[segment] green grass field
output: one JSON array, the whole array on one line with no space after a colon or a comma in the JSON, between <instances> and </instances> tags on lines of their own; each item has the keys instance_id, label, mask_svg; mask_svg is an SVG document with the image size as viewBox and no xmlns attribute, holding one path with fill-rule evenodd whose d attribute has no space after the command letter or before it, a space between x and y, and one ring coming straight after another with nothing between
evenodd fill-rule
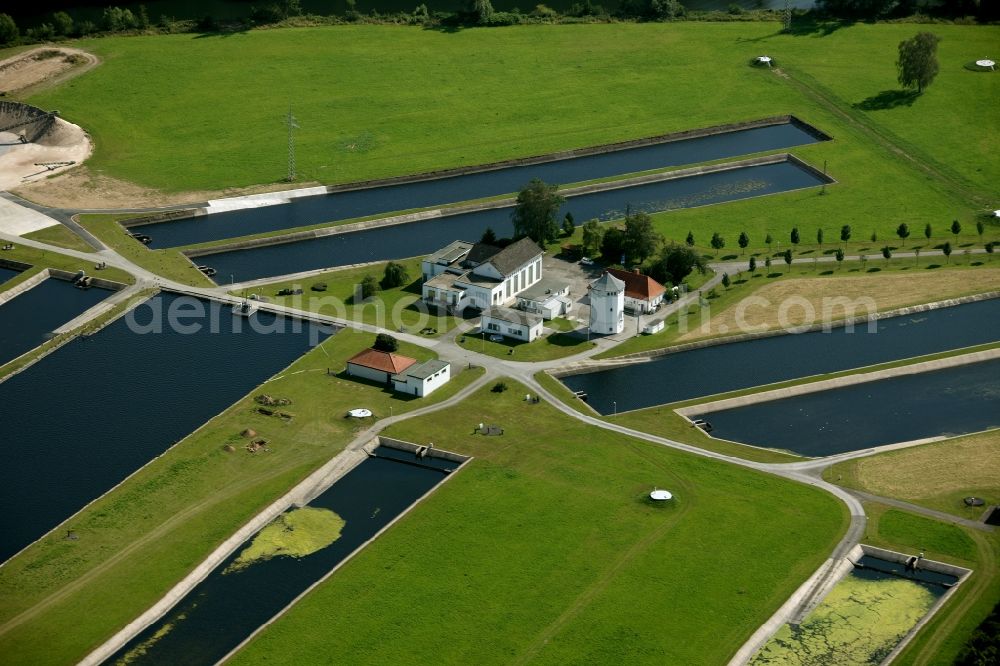
<instances>
[{"instance_id":1,"label":"green grass field","mask_svg":"<svg viewBox=\"0 0 1000 666\"><path fill-rule=\"evenodd\" d=\"M93 133L98 148L90 168L165 190L213 189L276 182L285 175L285 133L280 122L290 102L302 128L297 135L297 162L302 181L345 182L497 160L783 113L795 113L834 136L833 142L794 149L795 153L821 167L825 163L839 182L822 195L818 189L656 216L659 228L671 238L683 238L691 228L702 243L719 230L733 245L740 230L747 230L757 248L768 230L781 240L795 224L809 241L823 225L829 241L842 224L853 224L856 237L890 238L899 222L935 224L942 239L952 218L963 221L966 242L975 242L973 215L983 206L971 200L966 190L982 191L1000 175L998 122L989 105L1000 91L1000 76L968 73L961 65L989 50L1000 33L996 27L933 26L943 38L939 79L912 105L862 113L851 105L895 87L892 48L917 28L912 25L855 26L824 37L779 35L773 23L530 26L449 33L393 26L351 26L260 31L222 37L165 36L104 39L80 42L104 59L102 67L30 101L57 108ZM821 99L774 72L747 67L747 60L765 50L833 96ZM954 165L944 179L932 178L871 136L868 126L900 138L909 154L922 161ZM122 105L144 110L122 122Z\"/></svg>"},{"instance_id":2,"label":"green grass field","mask_svg":"<svg viewBox=\"0 0 1000 666\"><path fill-rule=\"evenodd\" d=\"M345 419L346 410L364 405L378 418L407 411L443 400L481 375L481 371L463 371L428 399L411 399L343 376L344 360L372 342L373 335L343 330L212 420L73 519L71 526L80 539L66 542L58 533L49 535L4 565L0 572L0 651L10 663L29 664L73 663L151 605L241 525L338 452L372 421ZM287 410L296 417L290 422L256 413L252 395L263 393L293 399ZM239 435L244 428L252 428L269 441L270 453L251 454L243 449L247 440ZM422 359L431 357L429 350L401 343L401 352ZM223 449L227 443L236 449L231 453Z\"/></svg>"},{"instance_id":3,"label":"green grass field","mask_svg":"<svg viewBox=\"0 0 1000 666\"><path fill-rule=\"evenodd\" d=\"M524 404L524 388L514 384L500 395L486 389L443 414L414 419L389 428L392 436L474 455L477 459L407 517L302 601L235 658L234 664L302 663L318 653L344 663L606 663L610 661L721 664L825 556L845 525L844 512L830 496L776 478L690 456L592 428L561 415L546 403ZM655 484L675 491L676 502L652 506L645 497ZM477 421L502 424L504 435L496 438L470 434ZM768 552L768 558L749 557L754 552Z\"/></svg>"}]
</instances>

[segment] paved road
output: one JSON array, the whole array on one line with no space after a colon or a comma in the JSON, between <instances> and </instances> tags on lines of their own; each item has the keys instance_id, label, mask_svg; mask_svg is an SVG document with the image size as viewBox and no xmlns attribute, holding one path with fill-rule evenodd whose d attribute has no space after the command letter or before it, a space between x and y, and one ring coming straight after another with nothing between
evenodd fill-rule
<instances>
[{"instance_id":1,"label":"paved road","mask_svg":"<svg viewBox=\"0 0 1000 666\"><path fill-rule=\"evenodd\" d=\"M440 409L463 399L492 379L507 376L523 383L566 415L596 427L688 453L778 476L826 491L844 502L850 514L849 527L826 561L805 584L748 642L733 660L738 663L751 654L782 624L790 618L803 615L820 600L831 582L833 568L858 541L864 532L866 517L858 494L824 481L820 476L823 469L844 456L786 464L759 463L710 451L666 438L642 432L577 411L562 402L535 380L534 373L584 361L630 337L595 338L596 346L575 356L551 361L529 363L491 357L457 345L454 337L472 327L467 323L437 339L382 329L365 323L313 314L274 304L261 303L262 309L306 317L369 332L388 332L405 341L433 349L442 357L455 363L472 364L486 368L485 376L433 410ZM87 253L64 249L0 232L0 240L60 253L89 261L101 261L134 274L138 288L156 287L199 297L234 302L240 299L227 295L227 286L209 287L191 287L159 276L119 255L70 221L69 211L43 210L85 238L98 251ZM701 289L707 291L719 284L723 271L733 275L748 269L743 261L713 264L715 274ZM701 292L693 292L661 310L656 317L664 317L697 301ZM927 510L893 500L862 494L861 499L886 503L930 515ZM372 434L393 423L422 414L430 410L418 410L407 414L382 420ZM794 264L835 261L833 256L814 259L795 259ZM921 256L940 256L941 251L926 251ZM849 457L870 455L871 451L853 452ZM897 257L916 256L912 253L897 253Z\"/></svg>"}]
</instances>

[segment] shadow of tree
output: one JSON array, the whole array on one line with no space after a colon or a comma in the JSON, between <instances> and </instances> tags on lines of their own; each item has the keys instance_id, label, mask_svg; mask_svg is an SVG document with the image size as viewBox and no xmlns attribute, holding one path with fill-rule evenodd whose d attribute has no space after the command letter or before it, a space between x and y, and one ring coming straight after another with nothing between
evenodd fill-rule
<instances>
[{"instance_id":1,"label":"shadow of tree","mask_svg":"<svg viewBox=\"0 0 1000 666\"><path fill-rule=\"evenodd\" d=\"M911 90L885 90L860 102L851 105L855 108L866 111L886 110L902 106L911 106L920 95L921 93Z\"/></svg>"}]
</instances>

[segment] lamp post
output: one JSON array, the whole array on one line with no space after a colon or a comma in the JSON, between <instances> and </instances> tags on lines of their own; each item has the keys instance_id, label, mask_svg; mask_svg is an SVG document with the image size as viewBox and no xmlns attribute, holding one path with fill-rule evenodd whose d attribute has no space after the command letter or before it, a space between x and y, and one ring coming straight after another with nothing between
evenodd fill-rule
<instances>
[{"instance_id":1,"label":"lamp post","mask_svg":"<svg viewBox=\"0 0 1000 666\"><path fill-rule=\"evenodd\" d=\"M617 405L616 401L613 401L613 416L616 416L617 414Z\"/></svg>"}]
</instances>

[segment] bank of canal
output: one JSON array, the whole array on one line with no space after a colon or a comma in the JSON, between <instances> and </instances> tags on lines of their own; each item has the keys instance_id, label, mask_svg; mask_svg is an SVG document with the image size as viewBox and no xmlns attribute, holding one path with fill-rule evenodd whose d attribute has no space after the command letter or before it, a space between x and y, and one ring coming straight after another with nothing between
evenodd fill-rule
<instances>
[{"instance_id":1,"label":"bank of canal","mask_svg":"<svg viewBox=\"0 0 1000 666\"><path fill-rule=\"evenodd\" d=\"M299 198L284 204L219 213L167 222L131 227L133 231L150 235L152 248L175 247L305 226L497 196L516 192L534 177L552 183L576 183L674 166L715 160L814 143L825 138L820 132L797 122L780 122L773 124L602 152L595 154L483 170L440 178L421 179L376 187L346 190L324 195Z\"/></svg>"},{"instance_id":2,"label":"bank of canal","mask_svg":"<svg viewBox=\"0 0 1000 666\"><path fill-rule=\"evenodd\" d=\"M448 471L455 469L462 463L430 457L418 459L411 453L380 447L375 450L376 457L366 459L303 508L291 509L238 549L162 618L142 632L105 663L126 664L186 664L190 666L215 664L314 583L321 578L426 493L446 478ZM274 524L291 523L303 510L328 517L328 534L295 535L299 543L309 539L325 546L296 557L294 546L285 554L253 558L252 554L268 552L269 546L260 541L275 541L267 532ZM294 531L281 530L290 538Z\"/></svg>"},{"instance_id":3,"label":"bank of canal","mask_svg":"<svg viewBox=\"0 0 1000 666\"><path fill-rule=\"evenodd\" d=\"M990 299L877 320L871 333L867 323L824 331L773 336L706 347L664 355L651 361L595 372L561 377L570 390L588 393L588 404L602 414L633 410L805 377L836 372L994 342L1000 339L1000 299Z\"/></svg>"},{"instance_id":4,"label":"bank of canal","mask_svg":"<svg viewBox=\"0 0 1000 666\"><path fill-rule=\"evenodd\" d=\"M54 330L110 296L113 292L98 288L78 289L70 282L54 278L48 278L0 306L0 364L7 363L46 341ZM0 272L0 281L4 277Z\"/></svg>"},{"instance_id":5,"label":"bank of canal","mask_svg":"<svg viewBox=\"0 0 1000 666\"><path fill-rule=\"evenodd\" d=\"M232 278L240 282L323 268L331 268L364 262L391 260L428 254L457 239L475 242L488 227L501 237L513 234L512 208L495 208L408 223L324 236L313 239L227 251L199 256L196 261L216 268L220 284ZM627 207L634 211L655 212L720 203L820 185L824 182L821 176L791 159L693 175L617 189L582 194L568 199L557 214L560 220L568 211L579 224L593 218L608 220L624 217Z\"/></svg>"},{"instance_id":6,"label":"bank of canal","mask_svg":"<svg viewBox=\"0 0 1000 666\"><path fill-rule=\"evenodd\" d=\"M952 436L976 432L1000 426L1000 359L939 370L896 377L698 415L713 424L712 436L743 443L786 450L805 456L825 456L888 444L945 435Z\"/></svg>"},{"instance_id":7,"label":"bank of canal","mask_svg":"<svg viewBox=\"0 0 1000 666\"><path fill-rule=\"evenodd\" d=\"M263 312L255 313L253 322L234 316L228 306L164 292L90 337L76 339L0 384L0 402L10 410L4 420L4 464L0 470L0 503L11 509L0 514L0 562L7 559L38 538L293 361L331 333L324 327ZM168 325L172 317L178 325Z\"/></svg>"}]
</instances>

